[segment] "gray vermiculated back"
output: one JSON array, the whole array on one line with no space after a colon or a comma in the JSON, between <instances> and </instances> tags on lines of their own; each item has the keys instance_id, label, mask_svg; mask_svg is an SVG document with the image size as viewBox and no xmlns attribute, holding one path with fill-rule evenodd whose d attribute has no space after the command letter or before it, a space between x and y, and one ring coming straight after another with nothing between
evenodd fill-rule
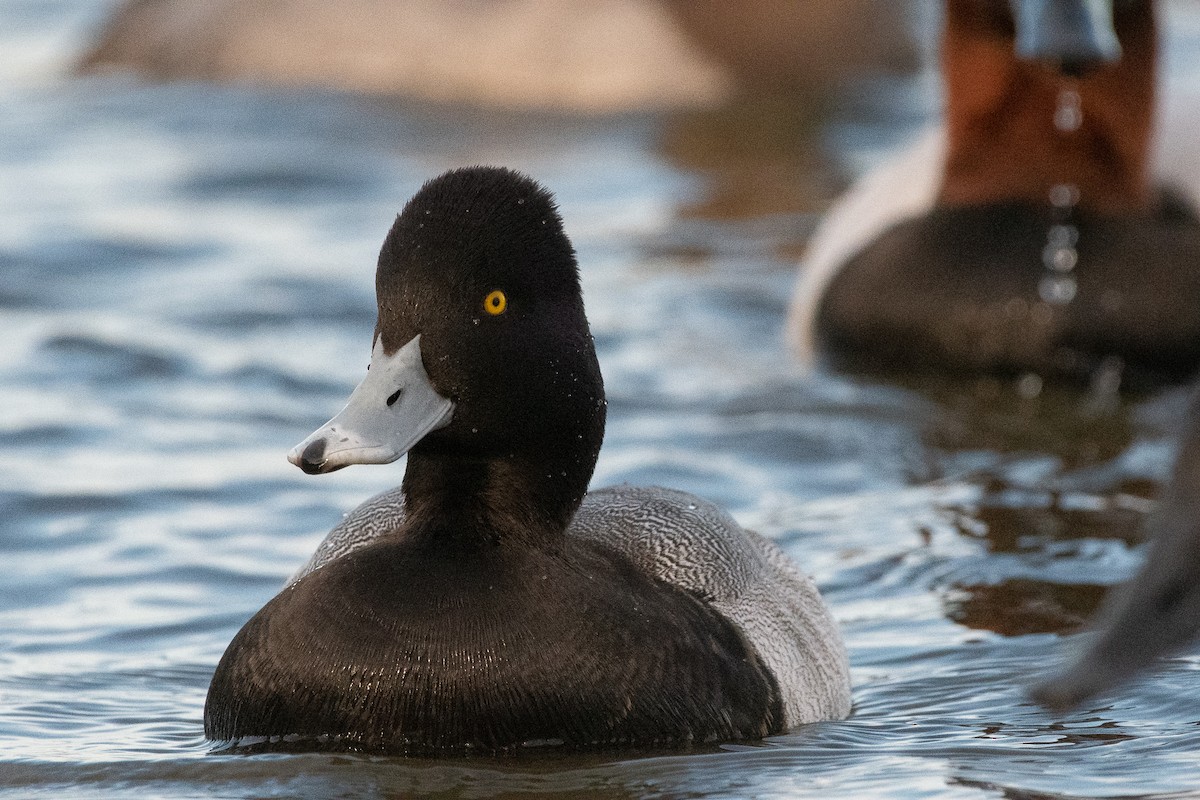
<instances>
[{"instance_id":1,"label":"gray vermiculated back","mask_svg":"<svg viewBox=\"0 0 1200 800\"><path fill-rule=\"evenodd\" d=\"M815 586L772 541L742 528L720 507L687 493L659 487L616 486L589 493L569 529L569 534L602 542L625 554L638 568L666 582L705 598L720 614L740 628L776 678L781 691L787 726L846 716L850 709L848 661L837 627Z\"/></svg>"},{"instance_id":2,"label":"gray vermiculated back","mask_svg":"<svg viewBox=\"0 0 1200 800\"><path fill-rule=\"evenodd\" d=\"M372 542L381 536L392 532L399 528L404 519L404 496L401 487L395 487L363 502L345 516L342 521L333 528L320 543L307 563L288 580L289 585L329 562Z\"/></svg>"}]
</instances>

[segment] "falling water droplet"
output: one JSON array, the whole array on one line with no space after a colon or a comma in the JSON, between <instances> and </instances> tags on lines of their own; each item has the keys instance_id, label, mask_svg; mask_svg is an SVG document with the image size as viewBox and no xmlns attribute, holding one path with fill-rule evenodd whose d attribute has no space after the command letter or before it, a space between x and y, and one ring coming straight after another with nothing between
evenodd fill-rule
<instances>
[{"instance_id":1,"label":"falling water droplet","mask_svg":"<svg viewBox=\"0 0 1200 800\"><path fill-rule=\"evenodd\" d=\"M1075 297L1077 290L1077 285L1075 280L1072 276L1055 274L1044 277L1039 284L1039 295L1044 302L1053 305L1063 305L1071 302Z\"/></svg>"},{"instance_id":2,"label":"falling water droplet","mask_svg":"<svg viewBox=\"0 0 1200 800\"><path fill-rule=\"evenodd\" d=\"M1049 243L1043 250L1043 263L1046 268L1061 273L1070 272L1076 265L1078 257L1077 251L1072 247L1058 247Z\"/></svg>"},{"instance_id":3,"label":"falling water droplet","mask_svg":"<svg viewBox=\"0 0 1200 800\"><path fill-rule=\"evenodd\" d=\"M1021 398L1027 400L1032 400L1037 398L1041 394L1043 386L1043 381L1041 377L1033 373L1026 373L1017 380L1016 391Z\"/></svg>"},{"instance_id":4,"label":"falling water droplet","mask_svg":"<svg viewBox=\"0 0 1200 800\"><path fill-rule=\"evenodd\" d=\"M1052 205L1058 208L1070 208L1077 204L1079 199L1079 188L1073 184L1062 183L1051 186L1049 193L1049 199Z\"/></svg>"},{"instance_id":5,"label":"falling water droplet","mask_svg":"<svg viewBox=\"0 0 1200 800\"><path fill-rule=\"evenodd\" d=\"M1049 244L1059 247L1073 247L1078 243L1079 232L1077 226L1070 224L1055 224L1050 227L1047 232L1047 240Z\"/></svg>"},{"instance_id":6,"label":"falling water droplet","mask_svg":"<svg viewBox=\"0 0 1200 800\"><path fill-rule=\"evenodd\" d=\"M1081 98L1078 92L1072 88L1064 88L1058 94L1057 103L1054 115L1054 125L1060 132L1069 133L1078 130L1084 120L1081 105Z\"/></svg>"}]
</instances>

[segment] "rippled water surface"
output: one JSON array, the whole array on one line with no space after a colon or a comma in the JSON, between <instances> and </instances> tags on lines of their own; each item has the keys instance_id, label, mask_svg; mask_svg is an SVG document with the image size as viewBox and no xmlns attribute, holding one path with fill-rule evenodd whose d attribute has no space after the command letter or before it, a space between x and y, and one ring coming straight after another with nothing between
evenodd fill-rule
<instances>
[{"instance_id":1,"label":"rippled water surface","mask_svg":"<svg viewBox=\"0 0 1200 800\"><path fill-rule=\"evenodd\" d=\"M867 82L854 97L820 109L755 107L710 113L583 120L423 108L336 95L64 77L68 61L112 4L106 0L7 0L0 12L0 510L0 797L79 797L598 797L1000 798L1200 796L1200 660L1181 656L1131 691L1064 716L1030 705L1022 688L1142 555L1139 527L1168 468L1182 398L1176 392L1098 411L1079 397L1051 394L1023 402L1009 386L905 387L802 372L789 361L779 337L798 254L819 212L854 173L913 130L937 108L930 77ZM370 354L375 253L396 211L423 180L448 167L483 162L524 169L554 189L583 266L585 294L611 401L608 435L594 481L668 484L712 498L782 544L819 581L848 639L855 683L853 717L752 744L690 752L428 761L325 755L212 755L200 729L204 693L218 657L241 624L280 588L345 510L400 480L400 464L307 478L283 459L287 449L335 412L360 377ZM1194 83L1200 14L1185 8L1168 16L1173 84Z\"/></svg>"}]
</instances>

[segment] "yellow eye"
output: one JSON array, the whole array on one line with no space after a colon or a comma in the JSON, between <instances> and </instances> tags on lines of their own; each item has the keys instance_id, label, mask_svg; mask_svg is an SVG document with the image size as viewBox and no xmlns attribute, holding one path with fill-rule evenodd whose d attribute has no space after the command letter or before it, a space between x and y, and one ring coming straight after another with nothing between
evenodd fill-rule
<instances>
[{"instance_id":1,"label":"yellow eye","mask_svg":"<svg viewBox=\"0 0 1200 800\"><path fill-rule=\"evenodd\" d=\"M484 308L487 313L494 316L502 314L506 310L507 304L507 298L503 291L499 290L493 290L484 298Z\"/></svg>"}]
</instances>

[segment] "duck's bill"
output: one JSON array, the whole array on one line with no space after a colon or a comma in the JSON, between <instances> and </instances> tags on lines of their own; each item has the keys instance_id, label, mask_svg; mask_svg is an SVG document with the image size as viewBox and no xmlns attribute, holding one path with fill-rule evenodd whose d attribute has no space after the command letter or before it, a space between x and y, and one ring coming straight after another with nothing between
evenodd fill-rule
<instances>
[{"instance_id":1,"label":"duck's bill","mask_svg":"<svg viewBox=\"0 0 1200 800\"><path fill-rule=\"evenodd\" d=\"M1151 526L1154 537L1147 562L1133 580L1111 594L1098 615L1097 631L1079 636L1081 644L1066 665L1032 688L1033 698L1050 708L1063 709L1074 707L1138 674L1157 658L1186 646L1200 631L1200 423L1194 407L1192 424L1179 455L1174 475Z\"/></svg>"},{"instance_id":2,"label":"duck's bill","mask_svg":"<svg viewBox=\"0 0 1200 800\"><path fill-rule=\"evenodd\" d=\"M354 464L384 464L397 460L429 433L450 423L453 415L453 403L438 393L431 383L422 363L419 335L390 355L384 353L381 337L376 340L367 375L354 391L342 411L290 451L287 459L308 474L323 474Z\"/></svg>"},{"instance_id":3,"label":"duck's bill","mask_svg":"<svg viewBox=\"0 0 1200 800\"><path fill-rule=\"evenodd\" d=\"M1118 61L1121 57L1121 47L1113 25L1113 12L1114 0L1011 0L1016 32L1015 50L1018 57L1024 60L1045 62L1058 65L1068 71L1078 71Z\"/></svg>"}]
</instances>

